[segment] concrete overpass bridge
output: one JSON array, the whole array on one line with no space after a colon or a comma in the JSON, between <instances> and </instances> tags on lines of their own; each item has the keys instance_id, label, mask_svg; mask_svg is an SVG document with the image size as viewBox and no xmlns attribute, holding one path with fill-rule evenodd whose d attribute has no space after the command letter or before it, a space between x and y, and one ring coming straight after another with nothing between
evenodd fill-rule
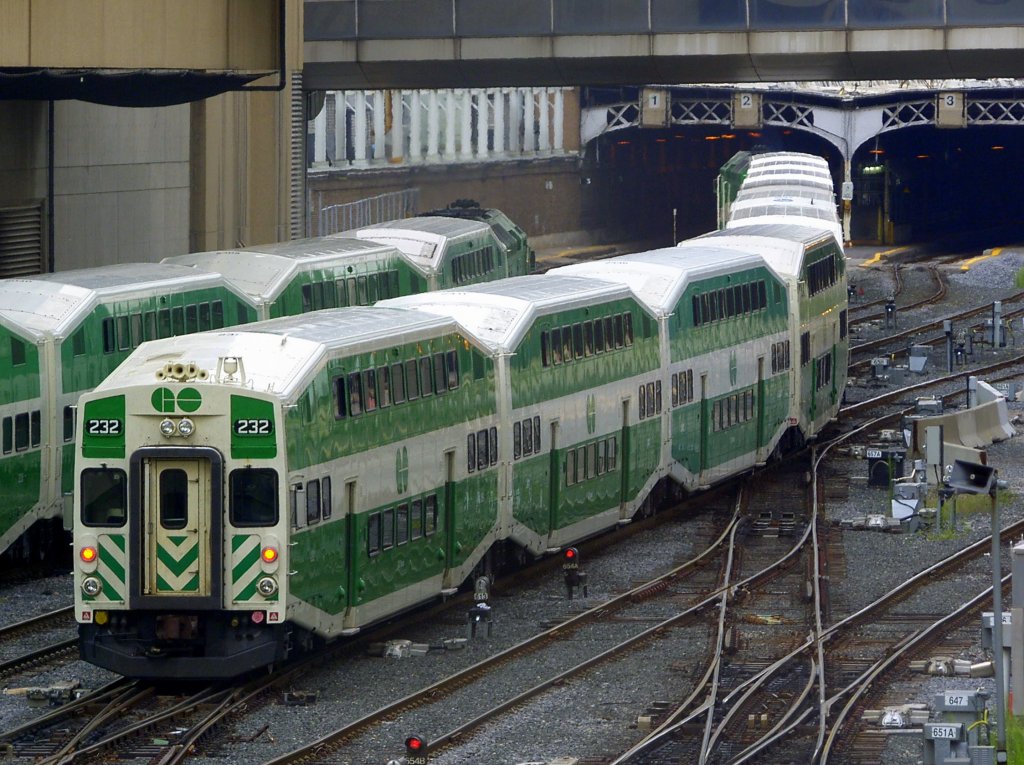
<instances>
[{"instance_id":1,"label":"concrete overpass bridge","mask_svg":"<svg viewBox=\"0 0 1024 765\"><path fill-rule=\"evenodd\" d=\"M420 88L758 81L1024 77L1024 5L1015 0L585 0L306 0L304 7L304 88L312 90L394 88Z\"/></svg>"}]
</instances>

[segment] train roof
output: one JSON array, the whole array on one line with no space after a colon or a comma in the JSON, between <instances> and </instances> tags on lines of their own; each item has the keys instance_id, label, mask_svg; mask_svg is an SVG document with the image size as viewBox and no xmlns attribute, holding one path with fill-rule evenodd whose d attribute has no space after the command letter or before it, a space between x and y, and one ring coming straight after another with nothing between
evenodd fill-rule
<instances>
[{"instance_id":1,"label":"train roof","mask_svg":"<svg viewBox=\"0 0 1024 765\"><path fill-rule=\"evenodd\" d=\"M765 264L760 254L753 250L746 252L704 244L688 248L670 247L595 261L580 263L553 269L548 274L562 274L582 276L627 285L642 303L656 316L672 314L689 284L696 280L727 274Z\"/></svg>"},{"instance_id":2,"label":"train roof","mask_svg":"<svg viewBox=\"0 0 1024 765\"><path fill-rule=\"evenodd\" d=\"M805 253L808 249L818 244L836 240L831 232L807 226L790 223L761 223L742 227L711 232L700 237L683 242L678 245L681 249L695 248L704 245L758 253L772 269L788 278L798 278L802 267Z\"/></svg>"},{"instance_id":3,"label":"train roof","mask_svg":"<svg viewBox=\"0 0 1024 765\"><path fill-rule=\"evenodd\" d=\"M170 361L193 362L213 375L221 358L240 357L245 376L241 389L272 394L284 400L291 400L304 388L325 357L339 353L356 353L399 342L420 339L460 330L454 320L429 313L408 310L354 307L327 310L249 324L230 330L215 330L142 343L96 390L107 391L127 386L153 384L156 380L156 372ZM202 385L207 383L190 380L190 384Z\"/></svg>"},{"instance_id":4,"label":"train roof","mask_svg":"<svg viewBox=\"0 0 1024 765\"><path fill-rule=\"evenodd\" d=\"M221 273L255 301L272 302L283 292L297 272L336 265L340 263L358 263L372 261L391 254L401 257L394 247L384 244L336 235L326 237L310 238L233 250L208 251L165 258L162 262L190 267L203 271Z\"/></svg>"},{"instance_id":5,"label":"train roof","mask_svg":"<svg viewBox=\"0 0 1024 765\"><path fill-rule=\"evenodd\" d=\"M770 198L782 196L800 199L811 199L834 205L834 192L818 184L804 185L781 184L753 185L742 188L738 193L734 201L734 205L751 199Z\"/></svg>"},{"instance_id":6,"label":"train roof","mask_svg":"<svg viewBox=\"0 0 1024 765\"><path fill-rule=\"evenodd\" d=\"M440 265L440 258L450 241L466 236L490 233L490 226L478 220L439 216L413 218L376 224L341 233L345 236L385 243L397 248L416 265L426 272L437 270Z\"/></svg>"},{"instance_id":7,"label":"train roof","mask_svg":"<svg viewBox=\"0 0 1024 765\"><path fill-rule=\"evenodd\" d=\"M175 290L222 286L226 281L218 274L200 273L183 266L155 263L130 263L0 280L0 320L6 325L39 339L48 333L58 337L66 336L101 300L148 294L167 294L169 285L173 283Z\"/></svg>"},{"instance_id":8,"label":"train roof","mask_svg":"<svg viewBox=\"0 0 1024 765\"><path fill-rule=\"evenodd\" d=\"M453 318L483 345L494 352L513 351L539 316L591 305L596 302L633 297L625 285L595 279L549 274L523 276L451 289L406 296L383 301L377 305L411 308Z\"/></svg>"}]
</instances>

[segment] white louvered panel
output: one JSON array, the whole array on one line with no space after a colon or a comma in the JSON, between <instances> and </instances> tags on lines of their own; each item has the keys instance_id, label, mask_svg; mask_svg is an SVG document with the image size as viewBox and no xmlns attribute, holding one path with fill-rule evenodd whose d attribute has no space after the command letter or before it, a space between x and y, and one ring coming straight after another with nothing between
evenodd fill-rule
<instances>
[{"instance_id":1,"label":"white louvered panel","mask_svg":"<svg viewBox=\"0 0 1024 765\"><path fill-rule=\"evenodd\" d=\"M43 223L42 200L28 204L0 206L0 278L6 278L39 274L44 272L43 263Z\"/></svg>"}]
</instances>

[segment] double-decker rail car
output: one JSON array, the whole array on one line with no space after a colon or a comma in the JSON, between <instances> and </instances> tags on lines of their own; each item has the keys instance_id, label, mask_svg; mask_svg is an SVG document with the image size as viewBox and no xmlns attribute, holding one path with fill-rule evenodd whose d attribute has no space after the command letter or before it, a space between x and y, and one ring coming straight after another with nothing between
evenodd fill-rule
<instances>
[{"instance_id":1,"label":"double-decker rail car","mask_svg":"<svg viewBox=\"0 0 1024 765\"><path fill-rule=\"evenodd\" d=\"M436 289L440 286L488 280L523 273L532 266L533 253L522 230L499 211L474 204L462 204L434 216L389 222L374 229L406 243L412 257L401 248L352 232L234 250L204 252L166 258L162 270L153 264L124 264L0 282L0 331L11 332L9 373L0 372L0 421L7 429L0 455L0 475L13 478L11 500L0 507L0 552L27 558L50 550L62 531L56 522L63 500L70 497L69 474L74 421L71 409L78 395L98 383L141 341L329 308L372 304L382 299ZM61 402L34 391L54 391L35 359L34 349L53 342L59 346L73 332L88 297L74 290L94 290L105 323L87 322L76 348L86 336L89 357L102 347L101 362L87 364L75 357L74 383L61 389ZM204 283L217 284L232 295L180 304L172 296ZM133 302L130 290L137 281L142 291L166 296L169 315ZM58 297L52 294L60 283L68 286ZM0 362L9 348L1 338Z\"/></svg>"},{"instance_id":2,"label":"double-decker rail car","mask_svg":"<svg viewBox=\"0 0 1024 765\"><path fill-rule=\"evenodd\" d=\"M0 510L0 553L18 541L18 550L48 549L61 532L61 516L72 491L74 407L80 394L98 384L143 341L256 320L255 306L223 276L171 265L139 263L87 269L33 277L0 280L0 480L5 488Z\"/></svg>"}]
</instances>

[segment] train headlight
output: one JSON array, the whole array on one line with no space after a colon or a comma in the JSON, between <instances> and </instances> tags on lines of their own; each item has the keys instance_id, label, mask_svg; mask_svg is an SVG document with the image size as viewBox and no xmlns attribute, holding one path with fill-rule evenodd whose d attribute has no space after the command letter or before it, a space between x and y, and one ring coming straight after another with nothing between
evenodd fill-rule
<instances>
[{"instance_id":1,"label":"train headlight","mask_svg":"<svg viewBox=\"0 0 1024 765\"><path fill-rule=\"evenodd\" d=\"M85 546L80 549L80 557L83 562L87 564L90 564L96 561L97 555L97 551L95 547L91 546Z\"/></svg>"},{"instance_id":2,"label":"train headlight","mask_svg":"<svg viewBox=\"0 0 1024 765\"><path fill-rule=\"evenodd\" d=\"M160 424L159 428L162 435L169 437L174 435L176 431L175 423L169 419L164 419Z\"/></svg>"},{"instance_id":3,"label":"train headlight","mask_svg":"<svg viewBox=\"0 0 1024 765\"><path fill-rule=\"evenodd\" d=\"M99 578L90 576L84 579L81 586L84 593L91 597L96 597L102 590L102 583Z\"/></svg>"},{"instance_id":4,"label":"train headlight","mask_svg":"<svg viewBox=\"0 0 1024 765\"><path fill-rule=\"evenodd\" d=\"M269 597L275 594L278 590L278 586L275 580L271 577L262 577L257 583L257 589L262 596Z\"/></svg>"},{"instance_id":5,"label":"train headlight","mask_svg":"<svg viewBox=\"0 0 1024 765\"><path fill-rule=\"evenodd\" d=\"M179 433L186 438L192 435L195 431L195 424L190 418L184 418L178 423L177 428Z\"/></svg>"}]
</instances>

